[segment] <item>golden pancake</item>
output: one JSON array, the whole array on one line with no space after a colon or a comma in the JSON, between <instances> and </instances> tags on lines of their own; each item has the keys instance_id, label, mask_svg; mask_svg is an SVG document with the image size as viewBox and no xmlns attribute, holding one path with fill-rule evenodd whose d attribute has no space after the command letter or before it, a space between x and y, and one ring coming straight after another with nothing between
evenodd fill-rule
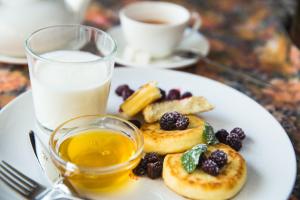
<instances>
[{"instance_id":1,"label":"golden pancake","mask_svg":"<svg viewBox=\"0 0 300 200\"><path fill-rule=\"evenodd\" d=\"M220 174L216 176L209 175L200 169L196 169L195 171L190 174L186 172L181 163L181 159L182 153L174 154L170 154L165 157L163 167L163 172L162 176L165 183L168 187L180 195L193 199L204 200L220 200L232 198L234 196L238 193L246 182L247 172L247 168L246 163L242 156L237 152L230 147L224 144L216 144L218 145L209 146L207 154L211 154L209 153L218 149L222 150L227 153L228 157L228 163L220 170Z\"/></svg>"},{"instance_id":2,"label":"golden pancake","mask_svg":"<svg viewBox=\"0 0 300 200\"><path fill-rule=\"evenodd\" d=\"M156 152L163 155L170 153L176 153L183 152L191 148L195 145L200 143L204 143L202 135L205 128L205 122L200 118L196 116L191 115L187 116L190 122L188 128L185 130L162 130L159 123L143 124L140 130L142 131L144 138L144 152Z\"/></svg>"}]
</instances>

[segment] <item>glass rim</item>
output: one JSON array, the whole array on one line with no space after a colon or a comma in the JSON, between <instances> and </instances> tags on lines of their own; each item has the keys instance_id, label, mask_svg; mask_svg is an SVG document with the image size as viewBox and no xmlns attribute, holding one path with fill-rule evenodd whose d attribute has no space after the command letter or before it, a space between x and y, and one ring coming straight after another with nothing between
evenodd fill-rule
<instances>
[{"instance_id":1,"label":"glass rim","mask_svg":"<svg viewBox=\"0 0 300 200\"><path fill-rule=\"evenodd\" d=\"M124 119L112 115L108 115L106 114L104 115L82 115L71 119L63 123L56 128L51 134L49 140L49 144L50 156L61 165L65 168L66 168L72 172L78 170L84 172L95 174L107 174L112 173L116 171L122 170L124 168L128 166L143 153L144 142L143 139L142 135L139 129L132 123ZM69 161L67 161L59 156L59 154L55 151L54 146L54 137L59 130L68 123L75 120L83 118L87 118L85 117L91 117L104 118L106 117L124 122L125 123L130 126L139 137L140 141L139 144L137 141L137 150L133 156L128 160L124 162L114 165L103 167L83 167Z\"/></svg>"},{"instance_id":2,"label":"glass rim","mask_svg":"<svg viewBox=\"0 0 300 200\"><path fill-rule=\"evenodd\" d=\"M114 56L116 54L117 50L117 45L115 40L106 32L97 28L90 26L83 25L79 24L63 24L61 25L57 25L47 26L36 30L30 34L24 42L25 50L28 53L33 57L40 60L47 62L66 63L94 63L103 61L108 60ZM57 28L73 28L75 27L93 30L104 35L111 40L113 47L113 48L109 53L109 54L103 57L100 57L94 60L86 61L61 61L53 59L46 58L38 54L31 48L30 43L34 36L42 31L44 31L48 29Z\"/></svg>"}]
</instances>

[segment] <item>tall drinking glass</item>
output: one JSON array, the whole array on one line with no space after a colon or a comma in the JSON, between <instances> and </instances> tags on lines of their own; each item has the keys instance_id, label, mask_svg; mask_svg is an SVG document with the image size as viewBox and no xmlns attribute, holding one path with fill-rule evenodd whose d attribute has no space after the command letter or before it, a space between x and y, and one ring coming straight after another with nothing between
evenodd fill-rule
<instances>
[{"instance_id":1,"label":"tall drinking glass","mask_svg":"<svg viewBox=\"0 0 300 200\"><path fill-rule=\"evenodd\" d=\"M116 45L113 39L106 33L96 28L80 25L60 25L43 28L31 34L25 43L25 47L28 61L33 99L36 118L39 124L46 129L53 130L61 123L77 116L84 115L105 114L110 87L111 78L113 73L114 63L114 55L116 51Z\"/></svg>"}]
</instances>

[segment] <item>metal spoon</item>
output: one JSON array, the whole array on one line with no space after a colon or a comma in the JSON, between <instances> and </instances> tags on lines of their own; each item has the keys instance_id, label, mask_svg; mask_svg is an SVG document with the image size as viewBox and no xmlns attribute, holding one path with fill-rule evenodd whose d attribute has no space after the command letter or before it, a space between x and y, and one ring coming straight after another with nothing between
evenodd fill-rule
<instances>
[{"instance_id":1,"label":"metal spoon","mask_svg":"<svg viewBox=\"0 0 300 200\"><path fill-rule=\"evenodd\" d=\"M274 88L274 86L260 79L244 73L236 70L233 67L222 64L212 60L202 54L201 52L193 50L181 49L177 49L173 54L173 55L186 59L193 59L197 58L202 60L208 64L212 66L222 70L239 78L250 82L255 84L259 86L267 87L271 87Z\"/></svg>"}]
</instances>

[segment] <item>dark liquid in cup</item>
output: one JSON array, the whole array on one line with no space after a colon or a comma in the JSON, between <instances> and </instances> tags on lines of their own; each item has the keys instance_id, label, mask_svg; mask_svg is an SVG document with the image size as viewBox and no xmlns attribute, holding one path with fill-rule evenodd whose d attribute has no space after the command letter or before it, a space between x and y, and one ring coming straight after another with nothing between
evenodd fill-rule
<instances>
[{"instance_id":1,"label":"dark liquid in cup","mask_svg":"<svg viewBox=\"0 0 300 200\"><path fill-rule=\"evenodd\" d=\"M137 20L143 23L154 24L160 25L167 24L169 23L167 22L162 20L156 19L146 19L142 20Z\"/></svg>"}]
</instances>

